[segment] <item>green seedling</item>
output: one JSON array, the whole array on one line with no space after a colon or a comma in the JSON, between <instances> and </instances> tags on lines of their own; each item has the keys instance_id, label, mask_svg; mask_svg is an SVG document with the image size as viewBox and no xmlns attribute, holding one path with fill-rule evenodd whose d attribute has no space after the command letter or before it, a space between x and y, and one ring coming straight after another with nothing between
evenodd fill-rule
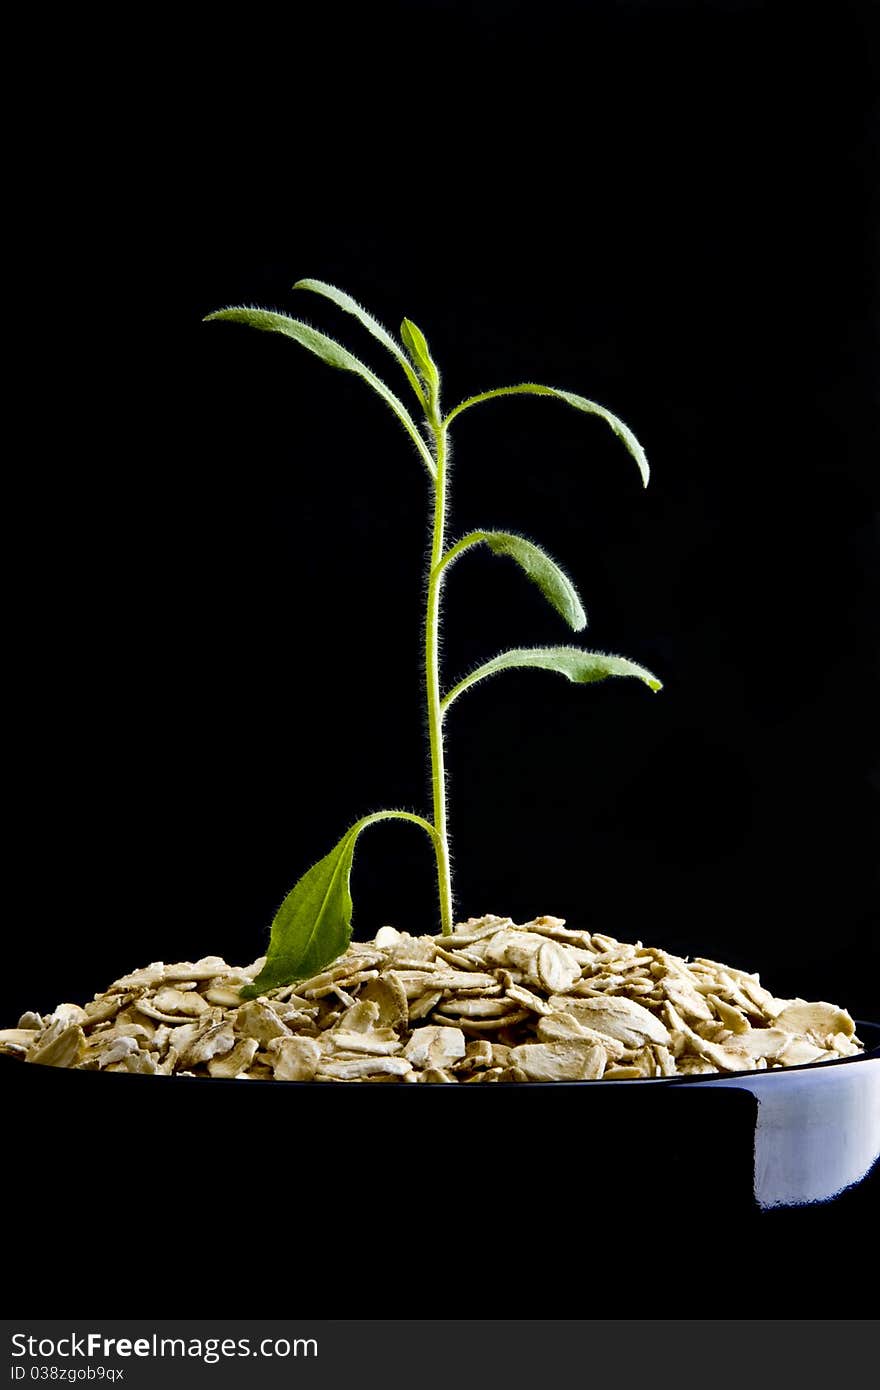
<instances>
[{"instance_id":1,"label":"green seedling","mask_svg":"<svg viewBox=\"0 0 880 1390\"><path fill-rule=\"evenodd\" d=\"M583 412L601 417L621 440L637 464L645 487L650 477L646 457L636 437L620 419L599 404L569 392L533 383L498 388L467 398L444 415L440 400L441 377L423 333L411 320L403 319L400 342L348 295L323 281L300 280L293 288L322 295L353 316L390 352L403 372L425 423L423 433L402 401L375 373L333 338L285 314L247 307L227 308L208 315L206 321L227 320L288 337L337 368L359 375L378 393L402 424L428 477L433 518L429 553L424 633L424 678L433 808L432 820L404 810L378 810L355 822L326 856L310 868L286 897L274 918L265 966L243 996L250 997L315 974L345 950L351 938L352 906L350 876L356 842L364 828L383 820L409 820L429 834L436 857L440 923L444 936L453 931L453 902L444 753L444 723L450 707L462 694L490 676L515 668L533 667L555 672L576 683L590 683L614 676L637 677L656 692L662 685L652 673L628 659L568 646L509 649L482 665L443 692L439 640L443 590L451 565L478 544L515 561L572 630L581 631L587 621L576 587L556 562L533 542L510 532L474 531L447 546L446 527L449 498L449 429L457 418L475 406L500 397L525 394L555 398Z\"/></svg>"}]
</instances>

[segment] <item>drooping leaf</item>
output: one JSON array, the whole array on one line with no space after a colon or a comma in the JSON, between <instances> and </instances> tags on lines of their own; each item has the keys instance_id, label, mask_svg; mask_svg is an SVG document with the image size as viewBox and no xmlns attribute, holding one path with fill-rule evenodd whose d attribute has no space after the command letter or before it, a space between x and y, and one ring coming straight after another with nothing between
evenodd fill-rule
<instances>
[{"instance_id":1,"label":"drooping leaf","mask_svg":"<svg viewBox=\"0 0 880 1390\"><path fill-rule=\"evenodd\" d=\"M540 668L561 674L574 683L592 683L614 676L629 676L639 678L655 692L662 688L662 684L651 672L626 658L568 647L512 649L499 655L483 665L459 682L443 699L442 708L444 713L458 696L475 684L493 675L515 668Z\"/></svg>"},{"instance_id":2,"label":"drooping leaf","mask_svg":"<svg viewBox=\"0 0 880 1390\"><path fill-rule=\"evenodd\" d=\"M494 389L467 399L450 411L446 418L447 425L462 412L480 403L505 396L525 394L554 397L562 400L578 410L601 417L622 441L636 462L645 487L649 480L649 466L644 450L633 432L615 415L604 407L583 397L563 390L534 383L523 383L512 386Z\"/></svg>"},{"instance_id":3,"label":"drooping leaf","mask_svg":"<svg viewBox=\"0 0 880 1390\"><path fill-rule=\"evenodd\" d=\"M447 563L472 546L485 543L496 555L506 555L513 559L574 631L579 631L585 627L587 620L580 598L574 585L559 565L536 544L516 534L495 531L471 533L451 548L446 557Z\"/></svg>"},{"instance_id":4,"label":"drooping leaf","mask_svg":"<svg viewBox=\"0 0 880 1390\"><path fill-rule=\"evenodd\" d=\"M439 396L440 378L439 371L431 355L425 336L415 323L405 317L401 326L401 337L418 371L428 387L430 399L435 403Z\"/></svg>"},{"instance_id":5,"label":"drooping leaf","mask_svg":"<svg viewBox=\"0 0 880 1390\"><path fill-rule=\"evenodd\" d=\"M334 367L354 373L364 379L391 408L412 439L432 479L437 475L434 461L419 431L402 402L369 368L334 339L287 315L276 312L242 306L217 311L207 316L205 322L225 321L242 323L259 330L277 333L292 339Z\"/></svg>"},{"instance_id":6,"label":"drooping leaf","mask_svg":"<svg viewBox=\"0 0 880 1390\"><path fill-rule=\"evenodd\" d=\"M293 289L313 292L330 300L344 311L354 316L395 358L403 369L422 406L426 404L423 391L410 363L400 346L384 326L352 297L345 292L323 281L306 278L295 283Z\"/></svg>"},{"instance_id":7,"label":"drooping leaf","mask_svg":"<svg viewBox=\"0 0 880 1390\"><path fill-rule=\"evenodd\" d=\"M242 998L255 998L266 991L315 975L345 951L351 939L352 905L350 878L355 846L362 829L381 820L402 819L420 825L436 844L437 838L434 828L422 818L407 812L390 810L371 813L351 826L331 851L304 874L283 901L273 921L266 963L251 985L241 990Z\"/></svg>"}]
</instances>

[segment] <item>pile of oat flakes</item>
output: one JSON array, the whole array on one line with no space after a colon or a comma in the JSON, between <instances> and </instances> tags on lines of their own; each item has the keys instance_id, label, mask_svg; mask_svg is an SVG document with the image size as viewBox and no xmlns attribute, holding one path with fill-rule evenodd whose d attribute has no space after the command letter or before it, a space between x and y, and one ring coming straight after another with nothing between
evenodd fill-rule
<instances>
[{"instance_id":1,"label":"pile of oat flakes","mask_svg":"<svg viewBox=\"0 0 880 1390\"><path fill-rule=\"evenodd\" d=\"M46 1016L26 1012L15 1029L0 1030L0 1051L40 1064L89 1070L289 1081L470 1083L653 1078L767 1069L846 1057L862 1049L848 1012L828 1003L778 999L760 985L758 977L702 957L688 962L661 949L620 942L607 935L566 929L563 920L545 916L521 926L506 918L488 916L458 925L452 937L412 936L384 926L372 942L353 943L342 957L316 977L242 1003L238 991L254 979L264 962L237 969L216 957L170 965L155 963L122 978L84 1007L66 1002Z\"/></svg>"}]
</instances>

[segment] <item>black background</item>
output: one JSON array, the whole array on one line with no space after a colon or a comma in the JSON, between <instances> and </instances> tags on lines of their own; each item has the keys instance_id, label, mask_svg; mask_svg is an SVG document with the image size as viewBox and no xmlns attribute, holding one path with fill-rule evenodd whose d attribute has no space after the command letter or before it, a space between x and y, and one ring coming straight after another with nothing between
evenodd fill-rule
<instances>
[{"instance_id":1,"label":"black background","mask_svg":"<svg viewBox=\"0 0 880 1390\"><path fill-rule=\"evenodd\" d=\"M19 204L35 331L27 356L43 386L20 468L28 494L14 522L28 549L18 582L25 652L13 676L36 732L13 731L27 757L18 830L39 861L11 937L21 957L1 981L9 1010L82 998L149 958L257 956L280 897L356 816L381 805L427 809L419 656L427 493L425 474L392 416L365 386L281 340L199 320L208 310L237 301L286 308L339 335L401 391L393 364L352 320L288 287L303 275L339 283L394 329L405 313L423 327L444 372L446 403L493 385L534 378L593 397L621 415L641 437L654 469L650 488L604 425L543 399L502 401L468 413L456 427L451 534L482 526L519 530L546 545L578 582L590 617L586 644L643 661L666 682L658 697L631 681L582 689L540 673L510 674L468 695L450 716L451 821L460 912L539 913L756 968L779 993L827 997L876 1017L876 532L876 168L871 156L876 63L868 4L441 2L333 8L288 20L255 12L183 35L170 25L110 33L114 61L79 66L40 150L33 197ZM566 628L510 563L474 553L450 577L444 653L450 677L510 644L565 643ZM419 932L436 927L430 848L412 828L391 826L364 837L355 867L356 934L369 936L385 921Z\"/></svg>"}]
</instances>

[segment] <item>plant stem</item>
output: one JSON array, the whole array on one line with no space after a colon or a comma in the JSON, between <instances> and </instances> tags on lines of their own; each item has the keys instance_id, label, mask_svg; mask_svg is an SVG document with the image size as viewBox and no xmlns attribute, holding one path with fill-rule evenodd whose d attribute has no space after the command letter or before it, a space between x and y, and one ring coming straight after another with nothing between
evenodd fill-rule
<instances>
[{"instance_id":1,"label":"plant stem","mask_svg":"<svg viewBox=\"0 0 880 1390\"><path fill-rule=\"evenodd\" d=\"M441 563L445 539L447 440L446 425L436 416L432 423L436 444L436 471L433 528L426 609L425 654L427 712L430 748L434 827L437 833L435 842L441 927L444 936L453 933L453 913L450 858L447 825L446 786L443 738L443 716L441 706L439 656L441 596L444 575Z\"/></svg>"},{"instance_id":2,"label":"plant stem","mask_svg":"<svg viewBox=\"0 0 880 1390\"><path fill-rule=\"evenodd\" d=\"M439 563L438 570L444 570L458 558L465 551L485 540L485 532L473 532L458 540L442 557Z\"/></svg>"}]
</instances>

